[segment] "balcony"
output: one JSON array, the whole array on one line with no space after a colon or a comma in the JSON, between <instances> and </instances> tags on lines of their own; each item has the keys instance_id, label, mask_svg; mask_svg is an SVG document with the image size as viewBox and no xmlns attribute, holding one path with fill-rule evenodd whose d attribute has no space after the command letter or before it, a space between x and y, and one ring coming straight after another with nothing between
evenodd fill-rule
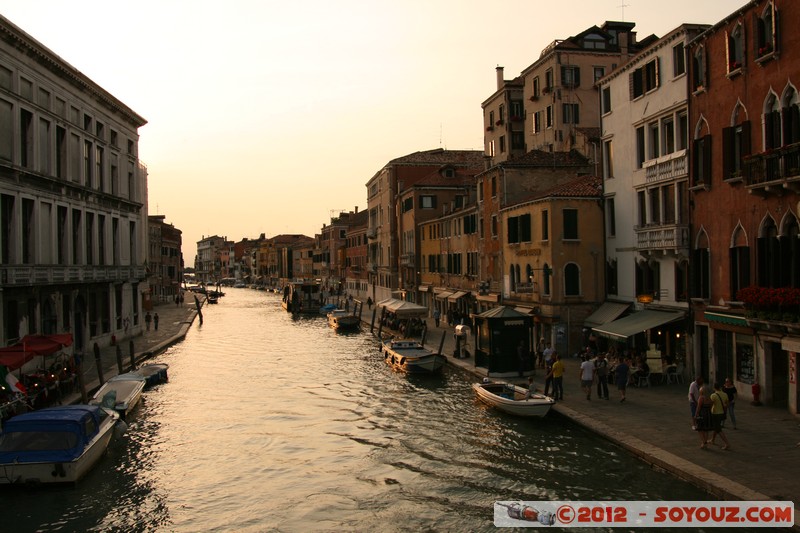
<instances>
[{"instance_id":1,"label":"balcony","mask_svg":"<svg viewBox=\"0 0 800 533\"><path fill-rule=\"evenodd\" d=\"M651 224L644 226L637 226L635 230L637 238L637 251L688 252L689 242L689 228L687 224Z\"/></svg>"},{"instance_id":2,"label":"balcony","mask_svg":"<svg viewBox=\"0 0 800 533\"><path fill-rule=\"evenodd\" d=\"M744 159L744 183L750 193L762 195L773 194L780 195L787 191L800 192L800 142L787 146L753 155Z\"/></svg>"},{"instance_id":3,"label":"balcony","mask_svg":"<svg viewBox=\"0 0 800 533\"><path fill-rule=\"evenodd\" d=\"M412 267L415 266L415 253L408 253L400 255L400 266L408 266Z\"/></svg>"},{"instance_id":4,"label":"balcony","mask_svg":"<svg viewBox=\"0 0 800 533\"><path fill-rule=\"evenodd\" d=\"M141 266L73 266L52 265L46 266L24 266L0 266L0 283L6 287L38 285L50 285L62 283L120 282L145 280L146 276L145 268Z\"/></svg>"},{"instance_id":5,"label":"balcony","mask_svg":"<svg viewBox=\"0 0 800 533\"><path fill-rule=\"evenodd\" d=\"M688 176L688 158L686 150L681 150L671 154L643 163L646 175L646 183L648 184L671 180Z\"/></svg>"},{"instance_id":6,"label":"balcony","mask_svg":"<svg viewBox=\"0 0 800 533\"><path fill-rule=\"evenodd\" d=\"M368 239L373 239L377 237L377 227L371 227L366 230L366 235Z\"/></svg>"}]
</instances>

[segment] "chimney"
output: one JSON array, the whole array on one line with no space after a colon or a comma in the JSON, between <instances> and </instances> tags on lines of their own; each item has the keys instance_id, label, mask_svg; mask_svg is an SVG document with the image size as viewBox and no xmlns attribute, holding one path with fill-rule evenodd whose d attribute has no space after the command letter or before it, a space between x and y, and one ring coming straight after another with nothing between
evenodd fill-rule
<instances>
[{"instance_id":1,"label":"chimney","mask_svg":"<svg viewBox=\"0 0 800 533\"><path fill-rule=\"evenodd\" d=\"M496 68L497 86L497 90L499 90L503 88L504 84L504 67L498 65Z\"/></svg>"},{"instance_id":2,"label":"chimney","mask_svg":"<svg viewBox=\"0 0 800 533\"><path fill-rule=\"evenodd\" d=\"M354 213L357 214L358 212L358 206L356 205L354 209Z\"/></svg>"}]
</instances>

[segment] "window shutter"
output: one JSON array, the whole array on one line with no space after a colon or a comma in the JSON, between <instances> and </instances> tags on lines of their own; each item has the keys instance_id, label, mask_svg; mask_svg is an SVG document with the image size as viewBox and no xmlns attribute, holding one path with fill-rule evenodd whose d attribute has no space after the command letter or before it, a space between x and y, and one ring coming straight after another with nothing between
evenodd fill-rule
<instances>
[{"instance_id":1,"label":"window shutter","mask_svg":"<svg viewBox=\"0 0 800 533\"><path fill-rule=\"evenodd\" d=\"M726 30L725 35L725 47L726 55L725 53L726 63L726 73L731 71L730 65L732 61L732 57L730 48L730 44L731 38L730 34Z\"/></svg>"},{"instance_id":2,"label":"window shutter","mask_svg":"<svg viewBox=\"0 0 800 533\"><path fill-rule=\"evenodd\" d=\"M740 125L742 126L741 143L741 153L742 157L750 156L751 152L751 121L745 121Z\"/></svg>"},{"instance_id":3,"label":"window shutter","mask_svg":"<svg viewBox=\"0 0 800 533\"><path fill-rule=\"evenodd\" d=\"M634 73L630 73L629 76L629 92L630 100L634 100Z\"/></svg>"},{"instance_id":4,"label":"window shutter","mask_svg":"<svg viewBox=\"0 0 800 533\"><path fill-rule=\"evenodd\" d=\"M705 47L701 47L702 55L703 80L703 87L708 88L710 84L709 77L709 59L706 53Z\"/></svg>"},{"instance_id":5,"label":"window shutter","mask_svg":"<svg viewBox=\"0 0 800 533\"><path fill-rule=\"evenodd\" d=\"M574 86L579 88L580 84L580 67L576 66L575 68L574 66Z\"/></svg>"},{"instance_id":6,"label":"window shutter","mask_svg":"<svg viewBox=\"0 0 800 533\"><path fill-rule=\"evenodd\" d=\"M655 58L655 87L660 87L660 62L660 58Z\"/></svg>"},{"instance_id":7,"label":"window shutter","mask_svg":"<svg viewBox=\"0 0 800 533\"><path fill-rule=\"evenodd\" d=\"M752 27L755 33L753 41L753 58L760 58L759 48L764 45L765 36L763 34L764 29L763 24L760 17L757 12L754 11L752 14Z\"/></svg>"},{"instance_id":8,"label":"window shutter","mask_svg":"<svg viewBox=\"0 0 800 533\"><path fill-rule=\"evenodd\" d=\"M731 169L734 168L733 161L734 127L727 127L722 130L723 151L722 160L723 167L722 170L723 179L730 179Z\"/></svg>"},{"instance_id":9,"label":"window shutter","mask_svg":"<svg viewBox=\"0 0 800 533\"><path fill-rule=\"evenodd\" d=\"M790 106L790 113L792 126L791 131L791 135L789 144L800 142L800 108L797 103Z\"/></svg>"}]
</instances>

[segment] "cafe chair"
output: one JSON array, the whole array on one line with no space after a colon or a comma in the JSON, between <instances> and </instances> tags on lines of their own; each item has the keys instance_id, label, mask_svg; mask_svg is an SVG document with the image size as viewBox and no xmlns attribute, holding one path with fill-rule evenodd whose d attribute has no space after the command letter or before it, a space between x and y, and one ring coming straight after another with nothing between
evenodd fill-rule
<instances>
[{"instance_id":1,"label":"cafe chair","mask_svg":"<svg viewBox=\"0 0 800 533\"><path fill-rule=\"evenodd\" d=\"M669 367L667 370L667 383L670 384L670 383L683 384L684 382L683 374L684 372L684 366L682 362L676 366Z\"/></svg>"},{"instance_id":2,"label":"cafe chair","mask_svg":"<svg viewBox=\"0 0 800 533\"><path fill-rule=\"evenodd\" d=\"M649 387L650 385L650 372L646 372L648 373L644 373L638 374L637 379L637 387Z\"/></svg>"}]
</instances>

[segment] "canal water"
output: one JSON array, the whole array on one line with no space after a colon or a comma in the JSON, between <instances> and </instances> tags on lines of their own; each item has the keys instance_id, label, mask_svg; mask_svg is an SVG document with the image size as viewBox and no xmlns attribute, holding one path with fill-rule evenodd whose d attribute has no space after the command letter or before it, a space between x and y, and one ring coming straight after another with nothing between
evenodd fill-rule
<instances>
[{"instance_id":1,"label":"canal water","mask_svg":"<svg viewBox=\"0 0 800 533\"><path fill-rule=\"evenodd\" d=\"M170 382L147 392L125 436L115 442L97 468L75 487L3 491L4 523L15 531L186 531L492 531L494 500L688 500L708 498L700 490L652 469L620 449L552 413L544 421L506 417L477 403L470 387L473 376L448 367L442 376L411 377L393 372L382 362L375 339L367 332L337 335L322 317L293 318L282 311L277 294L231 288L217 306L205 306L203 326L196 320L185 340L156 359L169 364Z\"/></svg>"}]
</instances>

